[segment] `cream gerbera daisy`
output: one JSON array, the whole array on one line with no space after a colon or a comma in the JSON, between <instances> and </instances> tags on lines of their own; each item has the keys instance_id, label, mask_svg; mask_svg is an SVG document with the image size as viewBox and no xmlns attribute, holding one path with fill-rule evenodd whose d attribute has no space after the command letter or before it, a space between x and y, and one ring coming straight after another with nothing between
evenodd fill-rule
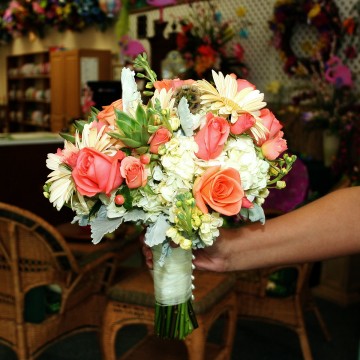
<instances>
[{"instance_id":1,"label":"cream gerbera daisy","mask_svg":"<svg viewBox=\"0 0 360 360\"><path fill-rule=\"evenodd\" d=\"M50 184L49 191L49 200L58 211L63 207L63 205L69 201L74 193L75 189L75 185L72 178L71 173L72 172L69 166L65 165L63 162L63 154L48 154L46 164L49 169L53 170L48 176L47 184ZM65 147L68 142L65 140Z\"/></svg>"},{"instance_id":2,"label":"cream gerbera daisy","mask_svg":"<svg viewBox=\"0 0 360 360\"><path fill-rule=\"evenodd\" d=\"M105 125L98 131L96 127L95 127L90 124L85 124L82 133L76 132L75 137L75 144L78 149L86 148L86 147L95 149L101 152L110 156L113 156L120 148L124 146L119 140L112 137L107 134L108 129Z\"/></svg>"},{"instance_id":3,"label":"cream gerbera daisy","mask_svg":"<svg viewBox=\"0 0 360 360\"><path fill-rule=\"evenodd\" d=\"M249 113L256 119L255 125L250 130L256 140L264 138L268 130L266 128L259 117L261 109L267 105L263 102L264 94L259 91L251 87L247 87L238 92L237 79L229 75L224 76L221 72L217 73L213 70L212 73L216 88L213 86L206 80L201 80L197 81L197 86L202 93L201 97L201 105L209 105L210 111L217 111L219 115L229 115L231 123L235 123L240 114Z\"/></svg>"},{"instance_id":4,"label":"cream gerbera daisy","mask_svg":"<svg viewBox=\"0 0 360 360\"><path fill-rule=\"evenodd\" d=\"M152 101L154 105L157 98L158 99L160 103L161 108L164 109L169 109L170 111L173 109L175 102L175 98L173 98L173 93L174 93L173 89L165 90L167 89L164 88L160 89L156 89L153 96Z\"/></svg>"}]
</instances>

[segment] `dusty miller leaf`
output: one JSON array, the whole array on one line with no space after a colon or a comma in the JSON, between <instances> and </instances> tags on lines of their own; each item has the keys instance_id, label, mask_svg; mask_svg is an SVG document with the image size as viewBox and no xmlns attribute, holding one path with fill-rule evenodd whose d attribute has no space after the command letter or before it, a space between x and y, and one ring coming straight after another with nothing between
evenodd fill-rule
<instances>
[{"instance_id":1,"label":"dusty miller leaf","mask_svg":"<svg viewBox=\"0 0 360 360\"><path fill-rule=\"evenodd\" d=\"M152 247L159 244L163 243L166 239L166 231L171 227L169 223L168 224L167 219L164 215L160 215L155 223L147 228L145 236L145 242L148 246Z\"/></svg>"},{"instance_id":2,"label":"dusty miller leaf","mask_svg":"<svg viewBox=\"0 0 360 360\"><path fill-rule=\"evenodd\" d=\"M254 202L254 207L249 209L245 208L242 208L240 212L241 216L242 216L247 219L248 219L252 222L260 221L261 225L265 223L265 216L263 208L259 205L255 203Z\"/></svg>"}]
</instances>

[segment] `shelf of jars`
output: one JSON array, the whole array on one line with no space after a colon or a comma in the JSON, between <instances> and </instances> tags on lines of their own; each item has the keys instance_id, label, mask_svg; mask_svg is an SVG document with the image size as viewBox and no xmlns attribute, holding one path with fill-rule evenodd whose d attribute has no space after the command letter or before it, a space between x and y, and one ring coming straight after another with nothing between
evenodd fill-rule
<instances>
[{"instance_id":1,"label":"shelf of jars","mask_svg":"<svg viewBox=\"0 0 360 360\"><path fill-rule=\"evenodd\" d=\"M49 52L34 53L19 55L12 55L7 57L7 127L9 132L20 132L24 131L28 132L46 130L50 129L51 98L50 91L51 86L50 73L50 59Z\"/></svg>"}]
</instances>

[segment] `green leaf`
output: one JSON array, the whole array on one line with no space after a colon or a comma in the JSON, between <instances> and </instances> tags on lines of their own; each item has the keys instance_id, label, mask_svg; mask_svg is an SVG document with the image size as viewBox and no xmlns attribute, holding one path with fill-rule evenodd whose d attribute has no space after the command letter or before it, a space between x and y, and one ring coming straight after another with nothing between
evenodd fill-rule
<instances>
[{"instance_id":1,"label":"green leaf","mask_svg":"<svg viewBox=\"0 0 360 360\"><path fill-rule=\"evenodd\" d=\"M95 113L97 115L100 111L100 110L94 107L91 107L91 113Z\"/></svg>"},{"instance_id":2,"label":"green leaf","mask_svg":"<svg viewBox=\"0 0 360 360\"><path fill-rule=\"evenodd\" d=\"M135 149L141 147L142 145L142 143L138 141L131 139L127 138L123 138L119 137L119 138L125 145Z\"/></svg>"},{"instance_id":3,"label":"green leaf","mask_svg":"<svg viewBox=\"0 0 360 360\"><path fill-rule=\"evenodd\" d=\"M149 125L148 126L148 132L151 134L156 132L160 127L161 126Z\"/></svg>"},{"instance_id":4,"label":"green leaf","mask_svg":"<svg viewBox=\"0 0 360 360\"><path fill-rule=\"evenodd\" d=\"M115 114L117 119L119 119L124 120L130 122L134 119L133 118L129 116L129 115L122 111L118 109L115 109Z\"/></svg>"},{"instance_id":5,"label":"green leaf","mask_svg":"<svg viewBox=\"0 0 360 360\"><path fill-rule=\"evenodd\" d=\"M137 130L133 128L130 123L127 122L122 120L116 120L116 122L120 131L127 136L132 135L133 132Z\"/></svg>"},{"instance_id":6,"label":"green leaf","mask_svg":"<svg viewBox=\"0 0 360 360\"><path fill-rule=\"evenodd\" d=\"M100 208L102 204L101 200L97 200L93 207L91 209L88 216L89 218L89 219L94 215L97 213Z\"/></svg>"},{"instance_id":7,"label":"green leaf","mask_svg":"<svg viewBox=\"0 0 360 360\"><path fill-rule=\"evenodd\" d=\"M72 135L67 133L60 133L60 136L66 140L74 144L75 144L75 136Z\"/></svg>"},{"instance_id":8,"label":"green leaf","mask_svg":"<svg viewBox=\"0 0 360 360\"><path fill-rule=\"evenodd\" d=\"M131 139L127 137L125 137L118 133L109 132L108 134L112 137L113 137L120 140L127 146L133 148L137 148L143 145L142 144L142 143L133 139Z\"/></svg>"},{"instance_id":9,"label":"green leaf","mask_svg":"<svg viewBox=\"0 0 360 360\"><path fill-rule=\"evenodd\" d=\"M137 107L136 112L136 118L142 126L147 125L147 115L142 105L139 104Z\"/></svg>"},{"instance_id":10,"label":"green leaf","mask_svg":"<svg viewBox=\"0 0 360 360\"><path fill-rule=\"evenodd\" d=\"M124 152L127 156L130 156L132 152L132 149L125 147L120 149L120 150Z\"/></svg>"},{"instance_id":11,"label":"green leaf","mask_svg":"<svg viewBox=\"0 0 360 360\"><path fill-rule=\"evenodd\" d=\"M86 123L87 125L87 121L81 120L75 120L75 121L74 125L77 130L78 130L81 134L85 125Z\"/></svg>"},{"instance_id":12,"label":"green leaf","mask_svg":"<svg viewBox=\"0 0 360 360\"><path fill-rule=\"evenodd\" d=\"M108 132L108 135L117 139L122 139L124 136L121 134L113 132Z\"/></svg>"},{"instance_id":13,"label":"green leaf","mask_svg":"<svg viewBox=\"0 0 360 360\"><path fill-rule=\"evenodd\" d=\"M131 117L125 113L119 110L115 110L116 115L117 119L116 122L118 123L119 120L129 124L133 129L140 129L141 125L138 120Z\"/></svg>"},{"instance_id":14,"label":"green leaf","mask_svg":"<svg viewBox=\"0 0 360 360\"><path fill-rule=\"evenodd\" d=\"M141 134L140 132L142 143L143 145L147 144L150 137L150 135L148 131L147 127L143 126L142 129Z\"/></svg>"},{"instance_id":15,"label":"green leaf","mask_svg":"<svg viewBox=\"0 0 360 360\"><path fill-rule=\"evenodd\" d=\"M142 147L138 147L136 150L137 153L140 154L144 154L148 152L149 147L147 146L140 146Z\"/></svg>"}]
</instances>

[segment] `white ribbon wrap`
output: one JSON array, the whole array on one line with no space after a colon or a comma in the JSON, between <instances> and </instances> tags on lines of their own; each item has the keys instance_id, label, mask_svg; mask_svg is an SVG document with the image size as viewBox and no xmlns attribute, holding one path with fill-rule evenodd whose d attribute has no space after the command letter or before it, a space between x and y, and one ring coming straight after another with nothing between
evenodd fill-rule
<instances>
[{"instance_id":1,"label":"white ribbon wrap","mask_svg":"<svg viewBox=\"0 0 360 360\"><path fill-rule=\"evenodd\" d=\"M185 250L180 247L173 248L169 256L165 257L165 262L162 267L158 261L160 258L162 250L162 244L152 247L154 268L153 272L154 278L155 298L157 303L166 306L171 305L175 305L184 303L190 299L192 295L192 254L191 250Z\"/></svg>"}]
</instances>

